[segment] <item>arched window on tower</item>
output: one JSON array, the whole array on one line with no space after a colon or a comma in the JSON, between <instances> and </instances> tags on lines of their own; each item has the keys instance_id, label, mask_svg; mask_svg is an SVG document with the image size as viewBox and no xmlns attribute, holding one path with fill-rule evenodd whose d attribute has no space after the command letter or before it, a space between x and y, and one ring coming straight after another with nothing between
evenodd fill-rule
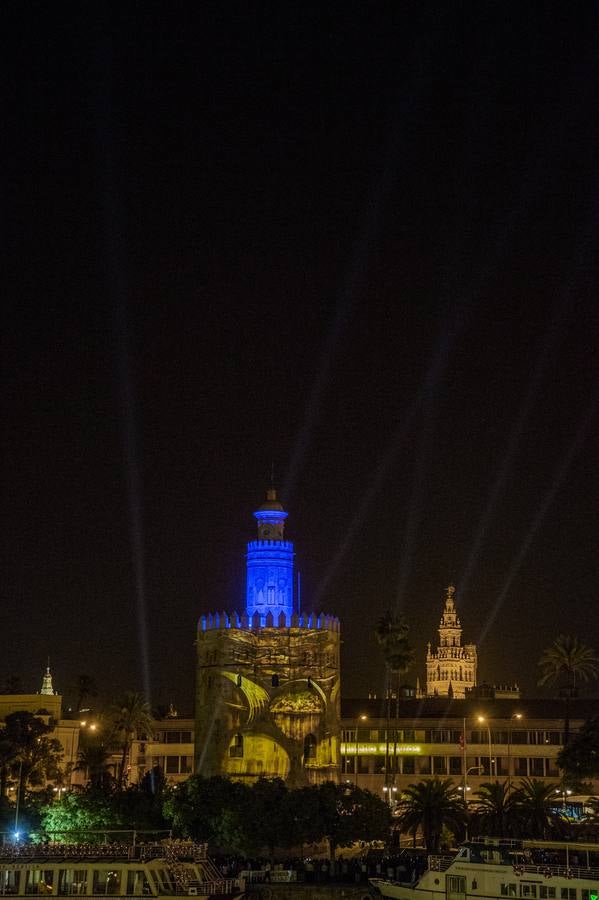
<instances>
[{"instance_id":1,"label":"arched window on tower","mask_svg":"<svg viewBox=\"0 0 599 900\"><path fill-rule=\"evenodd\" d=\"M244 752L244 742L243 735L237 732L234 736L229 748L229 756L232 758L243 758Z\"/></svg>"},{"instance_id":2,"label":"arched window on tower","mask_svg":"<svg viewBox=\"0 0 599 900\"><path fill-rule=\"evenodd\" d=\"M304 764L312 760L316 760L316 751L317 743L316 739L314 735L310 733L305 737L304 742Z\"/></svg>"}]
</instances>

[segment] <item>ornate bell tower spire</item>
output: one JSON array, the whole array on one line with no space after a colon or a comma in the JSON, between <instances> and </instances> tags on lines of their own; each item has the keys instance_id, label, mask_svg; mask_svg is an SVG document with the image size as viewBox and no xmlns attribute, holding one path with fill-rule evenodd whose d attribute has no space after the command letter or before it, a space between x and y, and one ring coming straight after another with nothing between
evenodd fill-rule
<instances>
[{"instance_id":1,"label":"ornate bell tower spire","mask_svg":"<svg viewBox=\"0 0 599 900\"><path fill-rule=\"evenodd\" d=\"M294 611L293 584L294 554L293 543L284 539L284 526L288 514L277 499L276 490L272 487L267 490L266 500L254 514L258 529L258 539L247 544L246 614L250 619L257 612L260 616L262 625L266 615L271 612L275 623L282 612L289 621Z\"/></svg>"},{"instance_id":2,"label":"ornate bell tower spire","mask_svg":"<svg viewBox=\"0 0 599 900\"><path fill-rule=\"evenodd\" d=\"M40 693L44 695L54 695L54 693L52 681L52 677L50 669L49 660L48 665L45 673L43 677L42 687Z\"/></svg>"},{"instance_id":3,"label":"ornate bell tower spire","mask_svg":"<svg viewBox=\"0 0 599 900\"><path fill-rule=\"evenodd\" d=\"M462 645L462 627L456 610L454 598L455 590L454 585L449 585L439 627L439 645L437 651L432 651L429 642L426 657L427 679L426 696L438 695L464 699L467 690L476 686L477 672L477 653L476 646L472 644Z\"/></svg>"},{"instance_id":4,"label":"ornate bell tower spire","mask_svg":"<svg viewBox=\"0 0 599 900\"><path fill-rule=\"evenodd\" d=\"M456 612L454 598L456 588L452 585L448 585L444 610L441 618L439 630L440 642L440 646L460 646L462 630L461 624Z\"/></svg>"}]
</instances>

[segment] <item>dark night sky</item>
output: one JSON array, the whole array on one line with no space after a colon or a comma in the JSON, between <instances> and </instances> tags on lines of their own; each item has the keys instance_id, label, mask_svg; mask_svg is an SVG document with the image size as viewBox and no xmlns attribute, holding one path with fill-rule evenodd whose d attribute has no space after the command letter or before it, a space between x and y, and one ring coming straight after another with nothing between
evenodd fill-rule
<instances>
[{"instance_id":1,"label":"dark night sky","mask_svg":"<svg viewBox=\"0 0 599 900\"><path fill-rule=\"evenodd\" d=\"M302 575L304 604L337 613L343 621L345 697L381 688L382 666L372 635L374 619L397 604L411 622L421 678L426 641L435 639L446 585L455 580L465 640L479 642L481 679L518 682L533 693L539 652L560 632L573 633L599 649L597 518L599 195L598 159L599 11L546 4L414 4L343 4L343 15L319 5L123 4L112 14L90 3L53 7L13 4L3 10L6 55L3 188L6 307L3 319L3 547L1 680L14 673L36 691L49 652L57 686L65 691L81 671L93 675L106 693L144 686L142 647L147 636L153 702L192 706L195 622L202 611L241 607L245 550L273 461ZM140 624L136 577L144 575L145 630Z\"/></svg>"}]
</instances>

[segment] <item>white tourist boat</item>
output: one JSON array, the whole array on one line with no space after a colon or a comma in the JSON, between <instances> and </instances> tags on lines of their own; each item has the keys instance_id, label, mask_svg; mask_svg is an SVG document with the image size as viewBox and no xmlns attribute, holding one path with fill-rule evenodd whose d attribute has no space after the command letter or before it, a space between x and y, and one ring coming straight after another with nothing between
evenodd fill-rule
<instances>
[{"instance_id":1,"label":"white tourist boat","mask_svg":"<svg viewBox=\"0 0 599 900\"><path fill-rule=\"evenodd\" d=\"M428 856L428 868L420 875L407 882L373 878L369 881L376 893L391 900L502 900L519 897L523 900L599 900L599 844L552 842L514 841L498 839L485 839L464 844L453 857Z\"/></svg>"},{"instance_id":2,"label":"white tourist boat","mask_svg":"<svg viewBox=\"0 0 599 900\"><path fill-rule=\"evenodd\" d=\"M207 854L207 845L181 841L164 841L159 843L137 844L77 844L43 843L5 844L0 847L0 896L29 897L42 895L128 898L133 897L159 897L163 900L184 896L203 898L240 896L245 886L237 880L223 877Z\"/></svg>"}]
</instances>

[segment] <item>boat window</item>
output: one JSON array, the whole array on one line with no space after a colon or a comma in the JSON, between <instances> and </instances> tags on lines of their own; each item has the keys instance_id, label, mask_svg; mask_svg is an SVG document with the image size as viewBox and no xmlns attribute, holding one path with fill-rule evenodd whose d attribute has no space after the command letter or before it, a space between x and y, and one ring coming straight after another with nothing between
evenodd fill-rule
<instances>
[{"instance_id":1,"label":"boat window","mask_svg":"<svg viewBox=\"0 0 599 900\"><path fill-rule=\"evenodd\" d=\"M145 873L143 870L133 870L128 872L127 877L127 886L126 891L128 895L133 895L138 896L151 894L151 888Z\"/></svg>"},{"instance_id":2,"label":"boat window","mask_svg":"<svg viewBox=\"0 0 599 900\"><path fill-rule=\"evenodd\" d=\"M14 895L19 892L20 876L20 872L16 870L5 869L0 872L0 894L5 895Z\"/></svg>"},{"instance_id":3,"label":"boat window","mask_svg":"<svg viewBox=\"0 0 599 900\"><path fill-rule=\"evenodd\" d=\"M60 869L59 874L58 894L63 895L80 895L86 893L87 881L87 870L83 869Z\"/></svg>"},{"instance_id":4,"label":"boat window","mask_svg":"<svg viewBox=\"0 0 599 900\"><path fill-rule=\"evenodd\" d=\"M520 883L520 896L523 898L537 898L537 885L530 883Z\"/></svg>"},{"instance_id":5,"label":"boat window","mask_svg":"<svg viewBox=\"0 0 599 900\"><path fill-rule=\"evenodd\" d=\"M448 876L447 881L447 893L465 893L466 889L466 884L465 877L461 876Z\"/></svg>"},{"instance_id":6,"label":"boat window","mask_svg":"<svg viewBox=\"0 0 599 900\"><path fill-rule=\"evenodd\" d=\"M160 880L164 886L171 888L172 886L171 876L169 872L165 869L157 869L157 875Z\"/></svg>"},{"instance_id":7,"label":"boat window","mask_svg":"<svg viewBox=\"0 0 599 900\"><path fill-rule=\"evenodd\" d=\"M577 893L575 888L561 888L561 900L576 900L576 893Z\"/></svg>"},{"instance_id":8,"label":"boat window","mask_svg":"<svg viewBox=\"0 0 599 900\"><path fill-rule=\"evenodd\" d=\"M589 889L582 889L581 893L582 895L582 900L599 900L599 884L596 888L588 890Z\"/></svg>"},{"instance_id":9,"label":"boat window","mask_svg":"<svg viewBox=\"0 0 599 900\"><path fill-rule=\"evenodd\" d=\"M517 887L516 883L501 883L501 895L507 897L517 897Z\"/></svg>"},{"instance_id":10,"label":"boat window","mask_svg":"<svg viewBox=\"0 0 599 900\"><path fill-rule=\"evenodd\" d=\"M120 893L121 873L119 870L102 869L93 871L93 894L113 895Z\"/></svg>"},{"instance_id":11,"label":"boat window","mask_svg":"<svg viewBox=\"0 0 599 900\"><path fill-rule=\"evenodd\" d=\"M541 885L539 891L540 891L539 895L542 900L553 900L556 896L556 888Z\"/></svg>"},{"instance_id":12,"label":"boat window","mask_svg":"<svg viewBox=\"0 0 599 900\"><path fill-rule=\"evenodd\" d=\"M26 881L25 894L51 894L53 890L53 882L54 874L53 870L29 869L26 874Z\"/></svg>"}]
</instances>

